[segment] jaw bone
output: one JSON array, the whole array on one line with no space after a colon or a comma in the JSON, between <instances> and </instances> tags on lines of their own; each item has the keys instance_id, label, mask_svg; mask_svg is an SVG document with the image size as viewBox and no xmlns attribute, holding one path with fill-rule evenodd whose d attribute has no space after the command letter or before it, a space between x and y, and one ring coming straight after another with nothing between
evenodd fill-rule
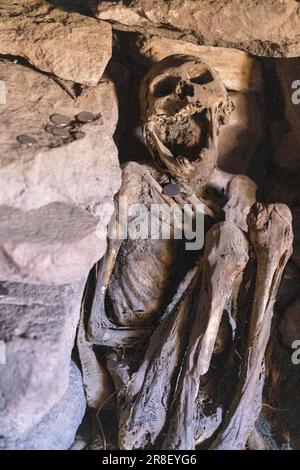
<instances>
[{"instance_id":1,"label":"jaw bone","mask_svg":"<svg viewBox=\"0 0 300 470\"><path fill-rule=\"evenodd\" d=\"M145 137L149 144L154 159L160 168L167 172L185 187L189 187L192 182L204 183L211 174L215 167L217 156L217 126L213 114L208 110L209 118L207 121L207 128L204 132L199 125L198 136L189 137L194 145L187 141L183 144L177 142L182 140L180 126L182 125L179 117L172 119L173 124L168 124L169 129L178 125L179 129L176 135L167 142L166 136L162 137L163 132L161 128L166 126L161 119L148 121L144 128ZM186 116L190 123L195 114ZM180 147L180 152L175 150Z\"/></svg>"}]
</instances>

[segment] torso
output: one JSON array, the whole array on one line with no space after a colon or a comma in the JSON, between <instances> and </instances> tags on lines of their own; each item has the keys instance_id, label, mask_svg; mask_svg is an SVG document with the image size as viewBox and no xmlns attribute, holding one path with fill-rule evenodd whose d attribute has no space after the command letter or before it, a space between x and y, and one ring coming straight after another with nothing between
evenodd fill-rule
<instances>
[{"instance_id":1,"label":"torso","mask_svg":"<svg viewBox=\"0 0 300 470\"><path fill-rule=\"evenodd\" d=\"M111 321L121 326L145 326L154 323L162 314L180 282L199 256L200 252L193 252L185 251L184 240L154 240L150 238L144 240L137 240L127 239L122 243L111 278L107 292L106 301L107 311ZM202 190L201 195L212 200L220 212L230 196L227 192L227 188L235 176L216 170ZM155 180L158 181L156 170L147 166L135 164L125 174L125 180L131 195L135 191L134 196L135 202L140 202L140 195L137 191L136 175L132 175L132 170L137 169L142 180L141 190L144 203L146 198L148 205L152 201L150 188L145 187L145 182L141 173L149 171L154 172ZM208 229L214 221L210 220L207 227ZM130 184L135 190L131 191Z\"/></svg>"}]
</instances>

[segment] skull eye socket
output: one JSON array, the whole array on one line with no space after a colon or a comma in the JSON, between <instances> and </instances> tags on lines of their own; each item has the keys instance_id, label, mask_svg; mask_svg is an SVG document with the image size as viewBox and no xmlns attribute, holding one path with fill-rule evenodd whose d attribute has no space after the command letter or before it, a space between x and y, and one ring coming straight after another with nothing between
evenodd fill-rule
<instances>
[{"instance_id":1,"label":"skull eye socket","mask_svg":"<svg viewBox=\"0 0 300 470\"><path fill-rule=\"evenodd\" d=\"M203 85L207 84L213 81L214 79L210 72L208 71L207 71L203 73L203 74L196 77L191 78L190 80L191 82L196 84Z\"/></svg>"},{"instance_id":2,"label":"skull eye socket","mask_svg":"<svg viewBox=\"0 0 300 470\"><path fill-rule=\"evenodd\" d=\"M154 96L158 98L166 96L174 92L179 82L179 79L175 77L167 77L162 80L155 86L154 95Z\"/></svg>"}]
</instances>

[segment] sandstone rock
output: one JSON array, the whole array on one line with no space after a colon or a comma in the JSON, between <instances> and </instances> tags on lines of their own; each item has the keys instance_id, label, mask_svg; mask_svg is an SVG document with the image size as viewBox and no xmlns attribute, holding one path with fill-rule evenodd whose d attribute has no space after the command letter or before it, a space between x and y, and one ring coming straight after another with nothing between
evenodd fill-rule
<instances>
[{"instance_id":1,"label":"sandstone rock","mask_svg":"<svg viewBox=\"0 0 300 470\"><path fill-rule=\"evenodd\" d=\"M118 119L118 105L114 85L109 78L102 75L111 53L111 27L90 18L67 12L45 2L24 1L1 4L0 35L0 54L9 55L0 59L0 75L2 93L0 103L0 339L5 344L6 364L0 366L0 446L7 448L68 448L71 444L85 408L81 378L74 369L71 375L71 385L68 390L71 352L74 344L84 286L89 270L102 256L106 248L106 228L111 216L113 197L119 188L121 180L117 151L113 138ZM46 127L51 124L49 117L57 113L72 117L72 129L81 133L78 139L73 135L65 140L47 132ZM95 119L88 124L80 124L75 118L82 110L94 113ZM32 146L20 143L19 135L28 135L34 141ZM37 68L52 75L38 71L23 61L22 56Z\"/></svg>"},{"instance_id":2,"label":"sandstone rock","mask_svg":"<svg viewBox=\"0 0 300 470\"><path fill-rule=\"evenodd\" d=\"M49 411L63 396L68 386L71 351L73 347L76 330L79 318L80 305L84 286L84 280L78 283L60 286L38 285L17 283L1 282L0 287L0 337L6 347L6 365L0 365L0 422L1 436L14 440L28 432L43 419Z\"/></svg>"},{"instance_id":3,"label":"sandstone rock","mask_svg":"<svg viewBox=\"0 0 300 470\"><path fill-rule=\"evenodd\" d=\"M215 0L172 0L168 1L160 0L136 0L128 2L98 1L90 0L90 4L96 16L100 19L113 22L116 26L151 34L183 39L193 43L241 49L256 55L278 57L294 57L300 54L300 18L299 5L296 0L266 0L262 2L254 2L250 0L235 0L228 2L222 2Z\"/></svg>"},{"instance_id":4,"label":"sandstone rock","mask_svg":"<svg viewBox=\"0 0 300 470\"><path fill-rule=\"evenodd\" d=\"M10 439L0 438L0 449L9 450L67 450L73 444L76 432L82 420L85 410L86 404L80 371L73 361L71 364L68 388L62 397L43 418L43 419L26 434L16 439Z\"/></svg>"},{"instance_id":5,"label":"sandstone rock","mask_svg":"<svg viewBox=\"0 0 300 470\"><path fill-rule=\"evenodd\" d=\"M99 221L85 210L61 203L51 203L38 209L25 212L5 206L0 206L0 267L1 279L13 279L17 281L25 280L37 282L61 283L68 282L74 282L82 277L93 265L105 250L106 242L104 237L98 238L98 231Z\"/></svg>"},{"instance_id":6,"label":"sandstone rock","mask_svg":"<svg viewBox=\"0 0 300 470\"><path fill-rule=\"evenodd\" d=\"M285 104L285 114L290 128L283 134L281 138L277 143L274 155L275 162L282 168L288 171L293 172L300 170L300 58L296 58L292 59L282 59L276 61L276 68L281 87L283 92Z\"/></svg>"},{"instance_id":7,"label":"sandstone rock","mask_svg":"<svg viewBox=\"0 0 300 470\"><path fill-rule=\"evenodd\" d=\"M0 26L0 54L6 54L23 57L38 69L54 74L62 79L71 80L79 83L93 86L98 83L111 56L112 41L111 26L103 21L99 23L95 19L62 9L48 2L29 0L21 0L21 2L6 2L1 9Z\"/></svg>"},{"instance_id":8,"label":"sandstone rock","mask_svg":"<svg viewBox=\"0 0 300 470\"><path fill-rule=\"evenodd\" d=\"M2 131L0 135L1 160L0 173L0 181L1 187L0 204L26 210L35 209L55 201L79 205L84 208L93 207L103 201L103 192L105 198L109 198L118 188L120 173L117 160L117 151L112 138L118 120L117 100L113 83L107 80L93 88L83 88L75 99L71 98L68 93L55 82L46 76L21 65L1 61L0 66L0 76L6 86L6 104L0 106L0 123ZM74 118L81 111L90 111L97 117L93 122L79 127L85 134L84 138L65 142L46 131L46 125L51 125L50 116L56 112ZM37 145L27 147L18 143L17 136L27 134L37 139ZM72 82L68 87L72 91Z\"/></svg>"},{"instance_id":9,"label":"sandstone rock","mask_svg":"<svg viewBox=\"0 0 300 470\"><path fill-rule=\"evenodd\" d=\"M175 54L181 54L192 55L198 57L216 70L227 89L235 91L246 92L257 92L262 90L262 80L260 62L247 53L236 49L219 47L201 46L178 40L155 36L149 37L144 37L139 39L137 45L138 51L144 60L150 64L157 62L170 55Z\"/></svg>"},{"instance_id":10,"label":"sandstone rock","mask_svg":"<svg viewBox=\"0 0 300 470\"><path fill-rule=\"evenodd\" d=\"M103 254L106 247L106 227L111 215L112 207L111 202L120 185L121 175L116 148L113 139L118 117L117 100L113 83L107 78L95 87L74 88L73 82L63 82L63 87L48 77L23 65L0 61L0 78L6 84L6 104L0 104L0 124L2 130L0 134L0 222L0 279L19 281L50 283L69 283L82 278ZM80 126L79 130L86 135L78 140L70 139L65 141L46 131L46 125L51 124L49 117L55 113L61 113L74 119L80 111L91 111L96 117L95 121ZM38 142L30 147L18 142L17 137L23 134L30 135Z\"/></svg>"}]
</instances>

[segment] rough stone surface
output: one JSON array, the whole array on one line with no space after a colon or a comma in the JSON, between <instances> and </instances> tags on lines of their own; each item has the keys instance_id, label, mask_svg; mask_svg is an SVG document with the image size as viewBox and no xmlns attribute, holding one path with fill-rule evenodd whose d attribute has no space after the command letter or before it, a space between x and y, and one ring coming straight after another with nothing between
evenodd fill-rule
<instances>
[{"instance_id":1,"label":"rough stone surface","mask_svg":"<svg viewBox=\"0 0 300 470\"><path fill-rule=\"evenodd\" d=\"M73 12L68 12L48 2L31 0L22 0L17 2L7 2L1 7L0 28L0 54L6 54L23 57L38 69L54 74L63 79L75 81L82 84L94 85L98 83L111 56L112 41L111 26L104 22L98 23L95 19L83 16Z\"/></svg>"},{"instance_id":2,"label":"rough stone surface","mask_svg":"<svg viewBox=\"0 0 300 470\"><path fill-rule=\"evenodd\" d=\"M6 365L0 365L0 423L1 435L15 440L19 436L27 432L34 426L38 424L49 411L62 397L68 386L71 351L73 347L76 330L79 318L80 305L84 286L84 281L72 285L58 286L39 286L1 282L0 287L0 337L6 346Z\"/></svg>"},{"instance_id":3,"label":"rough stone surface","mask_svg":"<svg viewBox=\"0 0 300 470\"><path fill-rule=\"evenodd\" d=\"M105 203L110 203L120 185L121 173L119 166L117 151L113 138L118 118L117 99L113 83L107 78L95 87L74 88L73 82L63 82L62 86L46 76L23 65L6 61L0 61L0 79L6 83L6 104L0 104L0 124L2 131L0 135L0 222L0 279L19 281L50 283L70 283L81 278L104 253L106 246L106 227L111 215L111 208ZM95 121L79 126L85 134L84 138L65 142L45 130L53 113L61 113L73 118L81 111L91 111L96 117ZM23 133L36 138L37 144L29 147L18 142L17 137Z\"/></svg>"},{"instance_id":4,"label":"rough stone surface","mask_svg":"<svg viewBox=\"0 0 300 470\"><path fill-rule=\"evenodd\" d=\"M246 52L236 49L219 47L201 46L178 40L155 36L139 38L137 42L137 46L139 54L145 61L151 65L172 54L181 54L192 55L198 57L216 70L227 89L235 91L246 92L257 92L262 90L262 80L260 63L254 58Z\"/></svg>"},{"instance_id":5,"label":"rough stone surface","mask_svg":"<svg viewBox=\"0 0 300 470\"><path fill-rule=\"evenodd\" d=\"M279 57L294 57L300 55L300 20L299 3L295 0L266 0L262 2L255 2L251 0L237 0L222 2L215 0L169 0L139 0L118 2L90 0L90 4L95 14L99 19L112 21L118 28L118 24L128 29L143 32L147 31L152 34L158 34L159 28L159 35L182 39L199 44L226 47L232 47L244 50L255 55Z\"/></svg>"},{"instance_id":6,"label":"rough stone surface","mask_svg":"<svg viewBox=\"0 0 300 470\"><path fill-rule=\"evenodd\" d=\"M86 402L82 382L81 373L73 361L71 364L68 388L62 397L43 418L43 419L26 434L18 439L10 439L0 438L0 449L9 450L67 450L73 444L76 432L82 420L86 406Z\"/></svg>"},{"instance_id":7,"label":"rough stone surface","mask_svg":"<svg viewBox=\"0 0 300 470\"><path fill-rule=\"evenodd\" d=\"M105 248L105 240L97 239L97 232L98 220L85 210L61 203L51 203L39 209L26 212L16 209L0 206L0 270L2 279L25 279L51 283L56 282L74 282L92 267Z\"/></svg>"},{"instance_id":8,"label":"rough stone surface","mask_svg":"<svg viewBox=\"0 0 300 470\"><path fill-rule=\"evenodd\" d=\"M1 3L0 36L0 79L6 87L0 103L0 339L5 345L6 363L0 367L0 447L22 449L55 448L70 448L85 408L81 374L72 366L69 389L70 360L75 338L84 286L90 269L102 256L106 248L106 228L112 212L112 200L120 185L121 178L117 150L113 138L118 119L118 105L114 84L103 72L111 54L111 27L94 19L67 12L46 2L27 1ZM54 136L46 130L52 114L64 114L72 118L72 129L83 133L78 140L72 137L66 140ZM86 124L79 124L74 117L82 111L92 112L96 119ZM18 142L19 135L29 135L36 142L31 146Z\"/></svg>"}]
</instances>

